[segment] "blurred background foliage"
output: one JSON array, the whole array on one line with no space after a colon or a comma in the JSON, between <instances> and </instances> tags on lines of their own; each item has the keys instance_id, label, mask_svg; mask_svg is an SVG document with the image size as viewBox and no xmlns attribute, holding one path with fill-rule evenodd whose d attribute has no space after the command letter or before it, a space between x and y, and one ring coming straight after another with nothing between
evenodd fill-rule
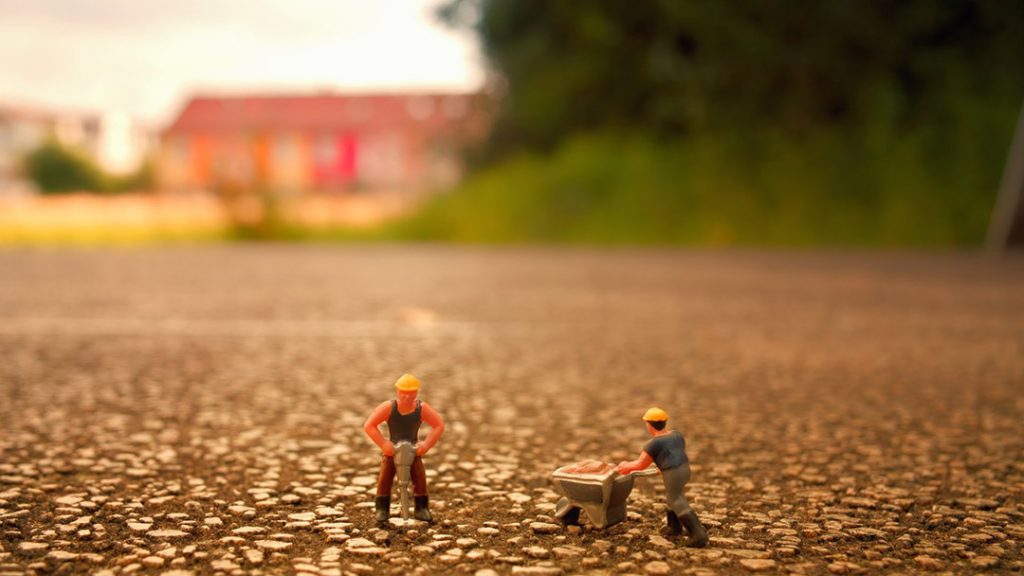
<instances>
[{"instance_id":1,"label":"blurred background foliage","mask_svg":"<svg viewBox=\"0 0 1024 576\"><path fill-rule=\"evenodd\" d=\"M604 0L576 4L541 0L453 0L440 9L439 16L453 26L472 28L479 37L502 99L492 138L468 180L395 229L405 238L469 241L570 241L615 243L973 245L982 241L1024 91L1024 3L1017 0L877 0L864 2L665 0L632 3Z\"/></svg>"},{"instance_id":2,"label":"blurred background foliage","mask_svg":"<svg viewBox=\"0 0 1024 576\"><path fill-rule=\"evenodd\" d=\"M144 162L135 172L124 174L111 174L104 171L85 153L63 145L54 139L49 139L27 155L23 161L25 172L43 194L57 194L83 191L112 192L152 190L154 182L154 169L151 161Z\"/></svg>"}]
</instances>

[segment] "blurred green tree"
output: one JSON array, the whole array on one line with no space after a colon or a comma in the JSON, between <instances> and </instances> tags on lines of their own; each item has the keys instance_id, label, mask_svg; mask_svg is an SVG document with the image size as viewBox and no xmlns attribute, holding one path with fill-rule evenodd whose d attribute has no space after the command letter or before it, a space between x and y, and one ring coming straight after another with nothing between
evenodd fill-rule
<instances>
[{"instance_id":1,"label":"blurred green tree","mask_svg":"<svg viewBox=\"0 0 1024 576\"><path fill-rule=\"evenodd\" d=\"M672 242L725 244L964 245L977 244L983 236L1024 90L1024 5L1021 0L676 0L559 2L547 0L450 0L439 9L440 18L454 26L475 30L493 72L491 88L501 97L489 145L476 172L459 189L429 205L407 228L409 237L486 241Z\"/></svg>"},{"instance_id":2,"label":"blurred green tree","mask_svg":"<svg viewBox=\"0 0 1024 576\"><path fill-rule=\"evenodd\" d=\"M26 173L43 193L65 193L77 191L104 191L107 186L107 179L101 170L86 156L51 139L46 141L26 156L24 163Z\"/></svg>"},{"instance_id":3,"label":"blurred green tree","mask_svg":"<svg viewBox=\"0 0 1024 576\"><path fill-rule=\"evenodd\" d=\"M1024 3L1019 0L883 0L824 2L813 0L653 0L642 2L596 0L584 3L551 2L547 0L452 0L438 10L443 21L476 29L491 66L504 81L506 92L491 144L500 152L524 147L549 149L575 133L606 128L629 128L676 135L704 128L730 129L769 124L774 128L796 132L823 125L844 125L884 121L906 129L946 120L964 106L985 106L991 99L1010 100L1016 108L1024 91Z\"/></svg>"}]
</instances>

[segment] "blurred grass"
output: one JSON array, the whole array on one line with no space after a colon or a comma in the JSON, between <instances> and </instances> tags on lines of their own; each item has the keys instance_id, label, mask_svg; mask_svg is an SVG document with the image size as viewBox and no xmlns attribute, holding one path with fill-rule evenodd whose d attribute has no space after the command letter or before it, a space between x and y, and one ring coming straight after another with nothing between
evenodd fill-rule
<instances>
[{"instance_id":1,"label":"blurred grass","mask_svg":"<svg viewBox=\"0 0 1024 576\"><path fill-rule=\"evenodd\" d=\"M136 246L182 244L199 244L231 240L235 238L231 230L207 228L160 229L145 227L78 227L72 228L45 227L41 228L0 229L0 247L35 246L79 246L83 247L106 246Z\"/></svg>"},{"instance_id":2,"label":"blurred grass","mask_svg":"<svg viewBox=\"0 0 1024 576\"><path fill-rule=\"evenodd\" d=\"M819 128L798 135L753 129L694 134L684 140L661 141L645 135L604 132L574 137L549 155L519 154L475 173L464 184L429 203L413 217L380 230L380 237L408 240L501 243L539 242L639 244L753 245L972 246L983 240L1012 132L1015 107L976 107L911 131L880 122L870 126Z\"/></svg>"}]
</instances>

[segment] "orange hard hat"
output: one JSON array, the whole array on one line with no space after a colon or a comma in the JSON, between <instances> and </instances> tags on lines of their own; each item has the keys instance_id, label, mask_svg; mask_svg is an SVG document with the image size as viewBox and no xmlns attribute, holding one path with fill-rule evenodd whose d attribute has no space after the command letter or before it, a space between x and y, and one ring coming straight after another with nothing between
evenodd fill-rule
<instances>
[{"instance_id":1,"label":"orange hard hat","mask_svg":"<svg viewBox=\"0 0 1024 576\"><path fill-rule=\"evenodd\" d=\"M660 408L656 407L649 408L643 416L643 420L649 422L664 422L668 420L668 416L667 412Z\"/></svg>"},{"instance_id":2,"label":"orange hard hat","mask_svg":"<svg viewBox=\"0 0 1024 576\"><path fill-rule=\"evenodd\" d=\"M411 374L404 374L395 382L395 388L400 391L417 391L420 389L421 381Z\"/></svg>"}]
</instances>

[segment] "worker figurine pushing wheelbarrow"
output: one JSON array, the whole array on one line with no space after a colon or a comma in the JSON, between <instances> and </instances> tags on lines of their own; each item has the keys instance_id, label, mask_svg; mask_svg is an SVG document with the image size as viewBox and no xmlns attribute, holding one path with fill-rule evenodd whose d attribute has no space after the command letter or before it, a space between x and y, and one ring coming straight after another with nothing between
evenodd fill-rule
<instances>
[{"instance_id":1,"label":"worker figurine pushing wheelbarrow","mask_svg":"<svg viewBox=\"0 0 1024 576\"><path fill-rule=\"evenodd\" d=\"M674 535L681 535L684 526L689 535L686 545L690 547L705 547L708 543L708 535L695 513L690 507L684 493L684 487L689 480L691 473L685 449L685 440L681 433L675 430L666 429L668 414L660 408L651 408L643 416L648 431L653 438L644 447L638 459L621 462L614 470L623 475L646 469L653 462L661 473L666 492L668 528Z\"/></svg>"},{"instance_id":2,"label":"worker figurine pushing wheelbarrow","mask_svg":"<svg viewBox=\"0 0 1024 576\"><path fill-rule=\"evenodd\" d=\"M401 496L401 515L404 520L408 518L408 483L412 482L415 519L427 522L433 521L429 510L425 469L422 459L437 443L444 431L444 423L440 415L426 403L417 399L421 384L417 378L409 374L404 374L395 383L396 399L382 403L373 411L364 425L364 431L381 450L382 456L375 503L377 523L387 523L390 517L390 507L392 487L397 470L399 477ZM431 431L421 443L418 439L418 432L422 421L431 426ZM379 428L385 421L388 425L389 439L385 439Z\"/></svg>"}]
</instances>

